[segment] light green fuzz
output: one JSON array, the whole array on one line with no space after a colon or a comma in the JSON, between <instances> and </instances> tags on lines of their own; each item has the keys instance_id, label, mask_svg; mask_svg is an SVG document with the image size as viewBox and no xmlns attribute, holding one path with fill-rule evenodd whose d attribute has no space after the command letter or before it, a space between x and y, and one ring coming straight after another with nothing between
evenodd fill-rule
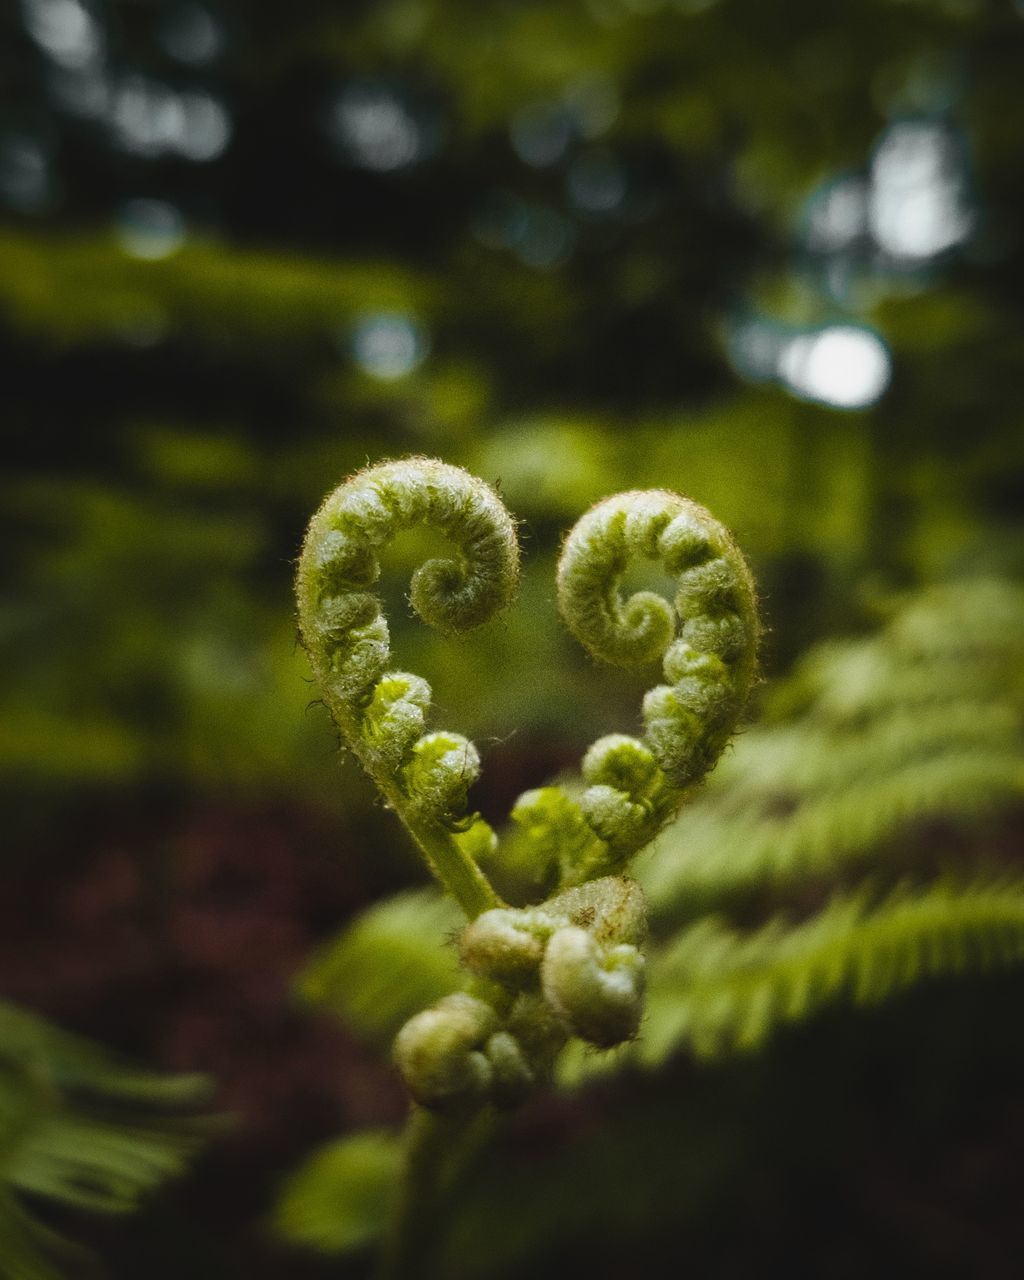
<instances>
[{"instance_id":1,"label":"light green fuzz","mask_svg":"<svg viewBox=\"0 0 1024 1280\"><path fill-rule=\"evenodd\" d=\"M329 495L310 523L300 560L297 581L300 632L325 701L352 751L409 830L433 871L470 917L498 904L498 898L476 863L473 842L456 837L476 824L476 816L467 812L468 790L479 774L480 762L474 745L457 734L424 732L432 693L427 682L414 674L387 671L391 660L389 631L380 600L370 589L380 576L379 554L400 531L422 525L432 526L453 545L449 557L428 560L413 573L410 598L421 619L443 631L461 631L480 625L511 600L518 585L519 553L514 524L497 495L485 483L446 463L421 457L373 466L346 481Z\"/></svg>"}]
</instances>

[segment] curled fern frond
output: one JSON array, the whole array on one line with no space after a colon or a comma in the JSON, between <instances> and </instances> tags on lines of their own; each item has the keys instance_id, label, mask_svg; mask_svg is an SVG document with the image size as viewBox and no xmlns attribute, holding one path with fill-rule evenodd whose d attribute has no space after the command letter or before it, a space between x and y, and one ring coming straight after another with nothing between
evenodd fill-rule
<instances>
[{"instance_id":1,"label":"curled fern frond","mask_svg":"<svg viewBox=\"0 0 1024 1280\"><path fill-rule=\"evenodd\" d=\"M369 591L380 575L379 553L401 530L431 525L454 543L455 555L426 561L412 576L410 600L423 621L443 631L464 631L484 623L511 600L518 586L518 546L513 522L497 495L484 483L459 468L432 459L412 458L370 467L346 481L329 495L310 523L299 564L298 585L300 628L322 691L333 711L348 714L370 696L390 661L389 635L379 599Z\"/></svg>"},{"instance_id":2,"label":"curled fern frond","mask_svg":"<svg viewBox=\"0 0 1024 1280\"><path fill-rule=\"evenodd\" d=\"M759 627L754 588L749 568L727 530L698 504L668 491L630 491L602 501L581 519L567 538L558 567L559 602L564 621L576 637L597 657L618 665L639 665L662 659L667 684L651 690L644 701L645 738L662 769L678 787L695 782L711 767L735 727L754 678ZM642 590L623 600L620 586L627 569L638 557L658 561L677 582L675 610L657 594Z\"/></svg>"},{"instance_id":3,"label":"curled fern frond","mask_svg":"<svg viewBox=\"0 0 1024 1280\"><path fill-rule=\"evenodd\" d=\"M530 804L518 812L538 834L538 861L551 832L562 832L560 882L571 884L621 870L636 852L649 843L678 807L684 790L699 782L714 765L736 727L755 677L759 625L755 593L749 568L727 530L697 503L664 490L626 492L602 501L578 522L565 541L557 574L560 611L569 629L595 657L618 665L640 666L660 659L665 682L649 690L643 701L644 734L641 740L614 733L592 745L582 764L587 787L578 800L552 789L529 795ZM634 560L657 560L678 582L674 606L654 592L640 591L623 599L622 580Z\"/></svg>"},{"instance_id":4,"label":"curled fern frond","mask_svg":"<svg viewBox=\"0 0 1024 1280\"><path fill-rule=\"evenodd\" d=\"M448 632L478 625L509 600L517 582L518 552L513 524L494 492L456 467L420 458L370 468L342 484L325 502L310 525L300 562L297 586L302 637L326 702L354 753L407 827L436 874L470 920L458 938L467 990L447 992L407 1018L395 1039L395 1058L412 1096L422 1107L452 1115L519 1102L573 1035L604 1049L634 1037L642 1016L646 922L642 892L621 874L631 857L654 838L690 788L712 767L736 725L755 675L758 622L750 572L727 532L701 506L661 490L621 494L598 505L569 533L557 573L560 607L571 629L594 654L631 665L661 659L664 678L643 700L644 737L606 734L585 753L579 795L548 786L523 795L513 810L513 853L553 895L535 906L515 907L502 904L479 864L497 858L497 835L469 806L468 791L479 775L480 759L473 744L457 733L426 730L432 690L421 677L390 669L390 641L380 601L370 590L380 574L378 553L399 530L423 523L437 528L456 545L454 558L428 561L413 575L411 601L423 620ZM659 560L678 581L674 606L651 592L620 599L621 578L636 556ZM358 926L338 951L359 956Z\"/></svg>"},{"instance_id":5,"label":"curled fern frond","mask_svg":"<svg viewBox=\"0 0 1024 1280\"><path fill-rule=\"evenodd\" d=\"M497 495L487 485L457 467L424 457L372 466L349 479L329 495L310 523L299 563L297 586L301 635L325 701L352 750L412 834L431 867L471 918L498 902L465 842L455 837L474 826L475 816L466 812L468 789L480 770L475 747L457 734L424 732L432 691L422 677L388 670L391 658L389 631L379 598L370 589L380 576L379 552L402 530L428 525L452 541L454 555L428 560L413 573L410 600L422 620L446 633L479 627L512 599L518 584L519 553L514 524Z\"/></svg>"}]
</instances>

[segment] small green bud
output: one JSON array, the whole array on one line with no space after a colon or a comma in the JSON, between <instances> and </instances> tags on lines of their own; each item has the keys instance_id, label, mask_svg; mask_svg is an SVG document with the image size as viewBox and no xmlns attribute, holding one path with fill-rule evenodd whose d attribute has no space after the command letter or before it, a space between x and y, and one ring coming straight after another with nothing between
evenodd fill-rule
<instances>
[{"instance_id":1,"label":"small green bud","mask_svg":"<svg viewBox=\"0 0 1024 1280\"><path fill-rule=\"evenodd\" d=\"M460 949L463 962L474 972L513 987L524 987L534 980L541 962L546 941L556 927L565 921L540 909L497 908L484 912L465 928L460 938Z\"/></svg>"},{"instance_id":2,"label":"small green bud","mask_svg":"<svg viewBox=\"0 0 1024 1280\"><path fill-rule=\"evenodd\" d=\"M475 746L463 736L455 733L440 731L425 735L415 745L410 762L403 770L406 793L415 811L424 818L443 823L449 823L463 816L467 805L467 792L480 774L480 761Z\"/></svg>"},{"instance_id":3,"label":"small green bud","mask_svg":"<svg viewBox=\"0 0 1024 1280\"><path fill-rule=\"evenodd\" d=\"M328 596L319 600L307 633L317 637L323 651L322 681L324 695L329 701L336 697L347 703L357 703L380 677L389 661L389 633L387 623L374 596L363 593L353 593L348 595Z\"/></svg>"},{"instance_id":4,"label":"small green bud","mask_svg":"<svg viewBox=\"0 0 1024 1280\"><path fill-rule=\"evenodd\" d=\"M313 569L317 573L321 594L368 587L376 582L380 573L379 563L371 548L358 540L337 530L328 530L311 550Z\"/></svg>"},{"instance_id":5,"label":"small green bud","mask_svg":"<svg viewBox=\"0 0 1024 1280\"><path fill-rule=\"evenodd\" d=\"M643 957L635 946L626 943L603 948L586 929L569 926L557 931L549 941L542 966L542 983L545 996L556 1011L581 1038L599 1047L608 1048L632 1038L637 1033L643 1010Z\"/></svg>"},{"instance_id":6,"label":"small green bud","mask_svg":"<svg viewBox=\"0 0 1024 1280\"><path fill-rule=\"evenodd\" d=\"M485 1055L492 1071L491 1100L500 1108L512 1108L521 1104L530 1093L536 1082L536 1075L525 1057L522 1047L513 1035L507 1031L499 1031L489 1037L484 1048Z\"/></svg>"},{"instance_id":7,"label":"small green bud","mask_svg":"<svg viewBox=\"0 0 1024 1280\"><path fill-rule=\"evenodd\" d=\"M679 640L668 649L663 660L664 677L673 685L687 679L693 679L708 684L723 684L729 681L728 670L720 657L712 653L703 653L684 640Z\"/></svg>"},{"instance_id":8,"label":"small green bud","mask_svg":"<svg viewBox=\"0 0 1024 1280\"><path fill-rule=\"evenodd\" d=\"M394 1049L396 1063L412 1096L424 1106L442 1110L485 1097L491 1088L493 1072L482 1046L497 1028L497 1016L491 1006L467 994L459 993L444 998L434 1006L414 1016L399 1030Z\"/></svg>"},{"instance_id":9,"label":"small green bud","mask_svg":"<svg viewBox=\"0 0 1024 1280\"><path fill-rule=\"evenodd\" d=\"M710 542L712 531L702 516L707 514L690 502L665 527L659 539L659 551L666 570L669 574L680 575L688 569L706 560L711 553Z\"/></svg>"},{"instance_id":10,"label":"small green bud","mask_svg":"<svg viewBox=\"0 0 1024 1280\"><path fill-rule=\"evenodd\" d=\"M677 695L674 686L657 685L645 694L642 708L645 727L645 736L662 770L678 786L684 786L690 779L698 777L702 771L700 765L704 736L704 725L698 716L686 707Z\"/></svg>"},{"instance_id":11,"label":"small green bud","mask_svg":"<svg viewBox=\"0 0 1024 1280\"><path fill-rule=\"evenodd\" d=\"M374 690L372 698L364 712L361 729L364 740L382 767L393 771L400 766L424 732L425 716L431 702L431 690L427 681L411 673L394 672L383 676Z\"/></svg>"},{"instance_id":12,"label":"small green bud","mask_svg":"<svg viewBox=\"0 0 1024 1280\"><path fill-rule=\"evenodd\" d=\"M652 817L649 805L633 802L627 793L609 786L598 785L589 787L580 800L581 809L596 834L605 841L613 852L621 855L618 861L622 860L646 842Z\"/></svg>"},{"instance_id":13,"label":"small green bud","mask_svg":"<svg viewBox=\"0 0 1024 1280\"><path fill-rule=\"evenodd\" d=\"M454 840L475 863L494 855L498 844L497 835L488 822L476 814L467 829L453 833Z\"/></svg>"},{"instance_id":14,"label":"small green bud","mask_svg":"<svg viewBox=\"0 0 1024 1280\"><path fill-rule=\"evenodd\" d=\"M593 841L593 836L578 803L557 786L549 786L524 792L513 807L510 817L521 834L517 844L517 854L537 883L545 882L557 866L563 869L578 864Z\"/></svg>"},{"instance_id":15,"label":"small green bud","mask_svg":"<svg viewBox=\"0 0 1024 1280\"><path fill-rule=\"evenodd\" d=\"M626 793L634 798L644 793L657 775L657 764L650 750L638 739L621 734L609 734L595 741L585 754L582 764L583 777L592 785L604 785Z\"/></svg>"}]
</instances>

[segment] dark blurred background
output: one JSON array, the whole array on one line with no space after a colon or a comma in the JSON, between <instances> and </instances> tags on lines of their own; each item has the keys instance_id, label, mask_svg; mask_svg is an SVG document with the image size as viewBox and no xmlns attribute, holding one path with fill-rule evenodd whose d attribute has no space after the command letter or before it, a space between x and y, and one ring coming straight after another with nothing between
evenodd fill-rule
<instances>
[{"instance_id":1,"label":"dark blurred background","mask_svg":"<svg viewBox=\"0 0 1024 1280\"><path fill-rule=\"evenodd\" d=\"M290 578L305 522L325 491L367 461L421 452L461 464L495 484L522 523L527 578L516 610L477 636L443 643L412 624L395 587L398 662L432 679L440 723L476 738L486 766L476 803L497 823L517 793L568 767L597 732L632 726L637 684L587 664L555 619L551 567L560 536L592 500L627 487L661 486L693 495L732 528L755 568L767 615L766 674L781 677L812 643L871 629L880 599L951 576L1021 574L1024 468L1020 380L1024 365L1024 4L1010 0L867 0L851 6L772 0L363 0L293 5L175 0L20 0L0 15L0 357L3 421L0 755L5 830L0 898L0 992L153 1067L211 1072L234 1126L179 1182L126 1222L51 1209L53 1223L93 1245L114 1277L363 1275L366 1258L326 1259L277 1240L267 1226L282 1177L337 1132L400 1121L403 1097L387 1061L330 1014L307 1009L292 992L303 962L362 906L422 877L401 833L337 745L296 642ZM557 1186L559 1151L606 1126L625 1135L621 1169L657 1168L661 1193L624 1210L601 1242L553 1229L515 1264L548 1276L585 1263L596 1277L659 1267L663 1249L697 1275L745 1276L771 1262L794 1276L1020 1275L1024 1053L1011 974L976 990L928 989L873 1014L829 1015L784 1036L760 1057L709 1069L679 1061L644 1088L608 1082L570 1102L547 1096L525 1113L502 1156L525 1182ZM680 1172L654 1140L677 1131Z\"/></svg>"}]
</instances>

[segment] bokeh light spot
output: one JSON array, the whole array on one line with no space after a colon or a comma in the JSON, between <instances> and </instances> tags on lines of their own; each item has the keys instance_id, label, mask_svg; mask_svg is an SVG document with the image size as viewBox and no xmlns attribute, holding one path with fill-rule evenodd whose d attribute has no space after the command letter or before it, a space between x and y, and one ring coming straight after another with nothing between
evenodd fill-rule
<instances>
[{"instance_id":1,"label":"bokeh light spot","mask_svg":"<svg viewBox=\"0 0 1024 1280\"><path fill-rule=\"evenodd\" d=\"M59 65L72 69L82 68L94 62L102 52L102 34L98 23L77 0L23 0L23 11L25 27L37 44Z\"/></svg>"},{"instance_id":2,"label":"bokeh light spot","mask_svg":"<svg viewBox=\"0 0 1024 1280\"><path fill-rule=\"evenodd\" d=\"M352 335L351 350L357 363L369 376L386 381L396 380L411 374L425 359L428 349L428 340L421 326L408 314L397 312L376 312L365 315L359 322Z\"/></svg>"},{"instance_id":3,"label":"bokeh light spot","mask_svg":"<svg viewBox=\"0 0 1024 1280\"><path fill-rule=\"evenodd\" d=\"M574 124L573 115L560 103L536 103L524 108L515 114L509 126L510 139L517 156L524 162L535 168L544 168L555 164L562 158L572 141Z\"/></svg>"},{"instance_id":4,"label":"bokeh light spot","mask_svg":"<svg viewBox=\"0 0 1024 1280\"><path fill-rule=\"evenodd\" d=\"M603 75L595 74L578 78L569 84L563 94L563 99L574 120L576 130L580 136L588 140L595 139L607 131L614 123L620 113L620 100L618 90L613 80Z\"/></svg>"},{"instance_id":5,"label":"bokeh light spot","mask_svg":"<svg viewBox=\"0 0 1024 1280\"><path fill-rule=\"evenodd\" d=\"M13 135L0 140L0 199L11 209L24 214L37 214L47 211L54 203L55 187L48 155L39 143L26 135Z\"/></svg>"},{"instance_id":6,"label":"bokeh light spot","mask_svg":"<svg viewBox=\"0 0 1024 1280\"><path fill-rule=\"evenodd\" d=\"M626 197L627 185L624 169L617 159L606 149L586 151L574 161L567 174L567 186L571 199L582 212L596 216L612 214L621 207Z\"/></svg>"},{"instance_id":7,"label":"bokeh light spot","mask_svg":"<svg viewBox=\"0 0 1024 1280\"><path fill-rule=\"evenodd\" d=\"M811 333L794 336L782 349L778 363L781 376L788 388L798 397L841 408L853 409L866 407L876 402L888 386L891 376L891 358L887 347L878 335L868 329L851 325L833 325Z\"/></svg>"},{"instance_id":8,"label":"bokeh light spot","mask_svg":"<svg viewBox=\"0 0 1024 1280\"><path fill-rule=\"evenodd\" d=\"M188 90L179 94L163 83L140 75L128 75L120 82L114 91L110 111L110 122L117 142L125 150L151 159L173 152L189 160L203 162L215 159L223 152L231 136L231 122L226 108L210 94L200 90Z\"/></svg>"},{"instance_id":9,"label":"bokeh light spot","mask_svg":"<svg viewBox=\"0 0 1024 1280\"><path fill-rule=\"evenodd\" d=\"M524 265L543 270L552 270L566 261L573 247L574 237L573 229L568 220L553 210L541 205L530 205L523 208L519 231L514 244L514 250Z\"/></svg>"},{"instance_id":10,"label":"bokeh light spot","mask_svg":"<svg viewBox=\"0 0 1024 1280\"><path fill-rule=\"evenodd\" d=\"M361 167L382 172L399 170L413 165L424 158L429 148L429 139L425 130L408 105L386 85L358 82L345 89L335 104L330 118L330 128L337 142L352 162Z\"/></svg>"},{"instance_id":11,"label":"bokeh light spot","mask_svg":"<svg viewBox=\"0 0 1024 1280\"><path fill-rule=\"evenodd\" d=\"M824 252L833 252L845 248L865 235L868 228L868 185L862 177L846 176L833 181L811 199L807 215L806 242L811 249Z\"/></svg>"},{"instance_id":12,"label":"bokeh light spot","mask_svg":"<svg viewBox=\"0 0 1024 1280\"><path fill-rule=\"evenodd\" d=\"M183 216L175 206L165 201L145 198L137 198L125 202L121 207L116 223L119 242L126 253L135 258L152 261L169 257L181 248L186 238L186 229Z\"/></svg>"},{"instance_id":13,"label":"bokeh light spot","mask_svg":"<svg viewBox=\"0 0 1024 1280\"><path fill-rule=\"evenodd\" d=\"M216 159L226 148L232 135L232 125L227 111L223 105L211 95L201 91L189 91L180 96L183 117L181 134L176 145L178 152L186 158L198 162L206 162Z\"/></svg>"},{"instance_id":14,"label":"bokeh light spot","mask_svg":"<svg viewBox=\"0 0 1024 1280\"><path fill-rule=\"evenodd\" d=\"M922 260L931 258L965 241L973 231L974 219L963 174L962 148L948 129L930 121L905 121L892 125L878 142L872 162L869 213L871 232L881 248L897 259Z\"/></svg>"}]
</instances>

